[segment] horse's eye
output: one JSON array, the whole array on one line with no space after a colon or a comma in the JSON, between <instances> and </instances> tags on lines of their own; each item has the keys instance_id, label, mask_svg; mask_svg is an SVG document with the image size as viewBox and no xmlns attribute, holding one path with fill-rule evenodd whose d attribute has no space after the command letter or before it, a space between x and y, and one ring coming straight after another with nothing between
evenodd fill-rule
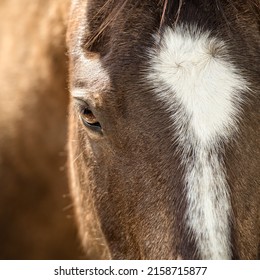
<instances>
[{"instance_id":1,"label":"horse's eye","mask_svg":"<svg viewBox=\"0 0 260 280\"><path fill-rule=\"evenodd\" d=\"M79 114L83 124L88 128L96 132L101 132L101 126L94 114L91 110L86 102L80 99L76 98L75 97L76 105L77 109L78 107Z\"/></svg>"},{"instance_id":2,"label":"horse's eye","mask_svg":"<svg viewBox=\"0 0 260 280\"><path fill-rule=\"evenodd\" d=\"M99 122L97 120L95 116L89 108L85 107L86 108L81 108L80 115L81 118L84 125L91 129L96 131L100 131L101 130L101 126Z\"/></svg>"}]
</instances>

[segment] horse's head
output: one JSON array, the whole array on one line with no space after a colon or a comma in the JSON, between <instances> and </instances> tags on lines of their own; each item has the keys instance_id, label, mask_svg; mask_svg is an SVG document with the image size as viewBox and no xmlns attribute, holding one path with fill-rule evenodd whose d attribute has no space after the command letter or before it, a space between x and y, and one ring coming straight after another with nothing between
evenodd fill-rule
<instances>
[{"instance_id":1,"label":"horse's head","mask_svg":"<svg viewBox=\"0 0 260 280\"><path fill-rule=\"evenodd\" d=\"M231 5L212 5L204 1L189 1L183 6L181 1L117 1L79 1L73 2L67 39L70 59L70 81L71 97L69 143L71 180L81 232L86 248L97 241L112 258L138 259L143 258L169 259L174 258L229 258L236 256L243 257L236 244L243 244L243 222L237 222L235 217L242 217L244 212L232 212L242 200L238 194L250 184L247 173L238 165L249 160L252 150L249 145L246 152L241 148L245 143L243 133L250 137L250 144L255 145L258 130L254 129L256 122L251 122L256 111L255 103L246 103L248 99L254 100L256 90L253 73L257 74L257 67L253 65L256 53L256 43L259 38L253 12L248 8L247 17L239 18L237 8ZM252 233L248 238L254 242L256 238L255 218L251 212L248 223ZM246 120L242 122L244 103L251 111ZM250 175L257 176L256 163L250 162ZM256 257L257 251L254 246L248 247L251 257ZM259 194L259 187L255 187L254 195ZM244 184L234 184L242 178ZM240 168L238 174L234 173L235 168ZM233 26L224 21L228 18Z\"/></svg>"}]
</instances>

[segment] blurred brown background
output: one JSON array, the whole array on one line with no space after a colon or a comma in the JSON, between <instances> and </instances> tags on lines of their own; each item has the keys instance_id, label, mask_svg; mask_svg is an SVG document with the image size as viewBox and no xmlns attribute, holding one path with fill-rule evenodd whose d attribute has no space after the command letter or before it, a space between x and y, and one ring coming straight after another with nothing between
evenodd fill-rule
<instances>
[{"instance_id":1,"label":"blurred brown background","mask_svg":"<svg viewBox=\"0 0 260 280\"><path fill-rule=\"evenodd\" d=\"M78 238L67 183L66 160L66 137L68 92L67 91L67 62L65 44L66 21L68 10L69 0L0 0L0 259L77 259L83 257Z\"/></svg>"}]
</instances>

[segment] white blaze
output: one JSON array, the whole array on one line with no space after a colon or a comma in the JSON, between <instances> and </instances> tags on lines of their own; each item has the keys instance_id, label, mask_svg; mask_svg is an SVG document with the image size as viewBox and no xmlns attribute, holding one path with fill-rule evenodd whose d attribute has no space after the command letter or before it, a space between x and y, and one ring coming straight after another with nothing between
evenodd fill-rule
<instances>
[{"instance_id":1,"label":"white blaze","mask_svg":"<svg viewBox=\"0 0 260 280\"><path fill-rule=\"evenodd\" d=\"M226 179L221 149L222 143L228 141L235 129L240 107L242 100L241 93L247 89L246 82L236 69L230 60L224 42L211 36L208 32L203 32L196 27L179 26L174 30L170 28L166 29L161 39L156 38L157 45L151 52L150 67L148 77L156 91L158 98L165 103L171 115L179 148L182 150L183 162L186 171L185 178L185 185L187 190L188 206L186 217L187 226L192 232L196 239L199 252L203 259L231 259L230 235L231 205L229 195L229 189Z\"/></svg>"}]
</instances>

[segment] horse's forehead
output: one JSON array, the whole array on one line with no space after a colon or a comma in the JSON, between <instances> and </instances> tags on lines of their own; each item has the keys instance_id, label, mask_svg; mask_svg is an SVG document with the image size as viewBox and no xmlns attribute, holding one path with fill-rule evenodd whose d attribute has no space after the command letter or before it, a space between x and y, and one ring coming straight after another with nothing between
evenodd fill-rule
<instances>
[{"instance_id":1,"label":"horse's forehead","mask_svg":"<svg viewBox=\"0 0 260 280\"><path fill-rule=\"evenodd\" d=\"M125 38L129 35L132 35L142 29L143 26L148 26L150 21L154 21L155 14L158 12L158 2L157 4L153 1L142 2L130 0L118 1L99 0L95 1L79 0L73 0L71 6L69 34L73 34L74 38L79 38L86 43L92 36L95 37L100 32L101 36L96 38L97 43L102 36L109 32L112 40L119 35Z\"/></svg>"}]
</instances>

